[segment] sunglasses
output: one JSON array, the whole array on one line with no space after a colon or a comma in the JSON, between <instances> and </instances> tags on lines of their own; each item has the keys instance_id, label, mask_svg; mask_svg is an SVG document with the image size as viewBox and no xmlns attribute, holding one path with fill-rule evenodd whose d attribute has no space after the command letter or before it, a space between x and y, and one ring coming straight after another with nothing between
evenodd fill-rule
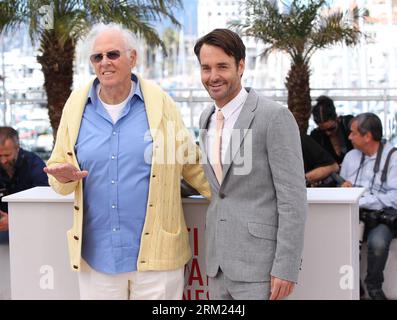
<instances>
[{"instance_id":1,"label":"sunglasses","mask_svg":"<svg viewBox=\"0 0 397 320\"><path fill-rule=\"evenodd\" d=\"M121 52L118 50L113 50L104 53L100 53L92 54L90 57L90 61L93 63L98 63L102 61L105 55L109 60L116 60L121 57Z\"/></svg>"}]
</instances>

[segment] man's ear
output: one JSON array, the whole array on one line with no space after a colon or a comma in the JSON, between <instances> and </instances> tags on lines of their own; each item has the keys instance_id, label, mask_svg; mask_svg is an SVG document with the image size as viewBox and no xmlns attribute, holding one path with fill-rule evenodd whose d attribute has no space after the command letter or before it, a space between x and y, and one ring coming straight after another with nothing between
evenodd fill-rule
<instances>
[{"instance_id":1,"label":"man's ear","mask_svg":"<svg viewBox=\"0 0 397 320\"><path fill-rule=\"evenodd\" d=\"M370 142L370 141L374 140L373 137L372 133L371 132L367 132L364 136L366 142Z\"/></svg>"},{"instance_id":2,"label":"man's ear","mask_svg":"<svg viewBox=\"0 0 397 320\"><path fill-rule=\"evenodd\" d=\"M238 68L238 73L240 77L241 78L244 72L245 68L245 61L246 60L242 59L239 61Z\"/></svg>"},{"instance_id":3,"label":"man's ear","mask_svg":"<svg viewBox=\"0 0 397 320\"><path fill-rule=\"evenodd\" d=\"M135 49L132 49L130 52L129 59L130 57L131 65L131 69L132 69L136 66L137 60L137 53Z\"/></svg>"}]
</instances>

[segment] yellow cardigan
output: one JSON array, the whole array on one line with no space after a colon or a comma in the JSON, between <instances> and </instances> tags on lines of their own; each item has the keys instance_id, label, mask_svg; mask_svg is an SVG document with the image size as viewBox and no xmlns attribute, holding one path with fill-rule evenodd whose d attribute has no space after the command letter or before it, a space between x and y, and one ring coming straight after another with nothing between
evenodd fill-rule
<instances>
[{"instance_id":1,"label":"yellow cardigan","mask_svg":"<svg viewBox=\"0 0 397 320\"><path fill-rule=\"evenodd\" d=\"M170 270L182 267L188 262L191 256L188 233L182 209L180 186L181 176L207 198L211 196L209 186L202 167L199 163L200 155L199 150L192 140L182 121L174 102L164 91L154 84L138 77L144 98L147 115L153 141L153 150L150 182L145 222L142 232L137 267L138 271L157 270ZM74 149L89 91L93 82L92 80L87 86L72 92L65 105L57 134L55 146L47 165L51 167L57 164L69 163L80 169L77 160ZM71 268L76 271L80 270L83 216L83 190L82 181L67 183L60 183L53 176L49 175L49 183L58 194L67 195L75 191L73 227L67 233ZM186 146L195 152L188 162L183 163L180 156L186 155L187 150Z\"/></svg>"}]
</instances>

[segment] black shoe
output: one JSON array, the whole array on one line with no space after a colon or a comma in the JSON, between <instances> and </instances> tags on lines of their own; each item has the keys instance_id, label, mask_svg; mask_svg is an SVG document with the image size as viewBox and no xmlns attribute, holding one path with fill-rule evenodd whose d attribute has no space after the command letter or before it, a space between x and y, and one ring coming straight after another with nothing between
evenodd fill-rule
<instances>
[{"instance_id":1,"label":"black shoe","mask_svg":"<svg viewBox=\"0 0 397 320\"><path fill-rule=\"evenodd\" d=\"M384 293L382 289L374 289L372 290L368 290L368 293L371 299L374 300L388 300Z\"/></svg>"}]
</instances>

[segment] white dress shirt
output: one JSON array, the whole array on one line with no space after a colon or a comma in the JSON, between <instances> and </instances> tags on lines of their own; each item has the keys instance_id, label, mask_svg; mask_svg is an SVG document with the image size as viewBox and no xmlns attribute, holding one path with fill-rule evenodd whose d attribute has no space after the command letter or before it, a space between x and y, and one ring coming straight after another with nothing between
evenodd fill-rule
<instances>
[{"instance_id":1,"label":"white dress shirt","mask_svg":"<svg viewBox=\"0 0 397 320\"><path fill-rule=\"evenodd\" d=\"M211 116L209 121L208 130L208 136L207 153L210 163L213 164L214 157L213 156L213 148L215 139L216 129L216 111L221 110L224 117L224 126L222 132L221 154L222 164L225 164L225 155L227 151L232 133L235 124L245 102L248 96L248 94L244 87L242 88L238 95L225 105L221 108L215 105L216 110Z\"/></svg>"},{"instance_id":2,"label":"white dress shirt","mask_svg":"<svg viewBox=\"0 0 397 320\"><path fill-rule=\"evenodd\" d=\"M372 189L371 187L374 171L373 172L377 154L365 157L364 161L359 171L362 152L356 149L354 149L347 153L343 161L340 174L345 180L349 181L357 187L364 187L365 191L359 201L359 206L365 208L372 210L379 210L386 207L392 207L397 208L397 150L391 157L388 168L387 179L381 189L381 182L380 180L386 159L389 152L393 146L389 143L386 143L383 150L378 173L376 174Z\"/></svg>"}]
</instances>

